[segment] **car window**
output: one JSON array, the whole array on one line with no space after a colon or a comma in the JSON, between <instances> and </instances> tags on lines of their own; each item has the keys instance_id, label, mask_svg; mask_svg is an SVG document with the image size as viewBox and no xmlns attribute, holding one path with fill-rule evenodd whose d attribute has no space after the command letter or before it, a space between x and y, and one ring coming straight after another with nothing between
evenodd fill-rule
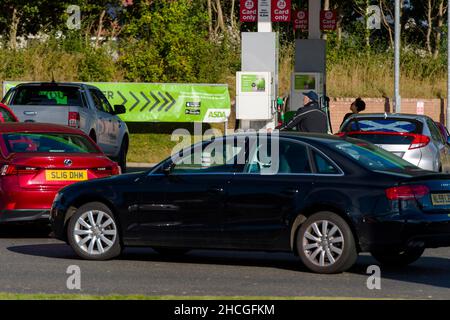
<instances>
[{"instance_id":1,"label":"car window","mask_svg":"<svg viewBox=\"0 0 450 320\"><path fill-rule=\"evenodd\" d=\"M1 101L3 103L7 105L9 105L11 101L9 100L12 98L14 91L15 93L15 88L12 88L8 90L8 91Z\"/></svg>"},{"instance_id":2,"label":"car window","mask_svg":"<svg viewBox=\"0 0 450 320\"><path fill-rule=\"evenodd\" d=\"M38 152L53 153L99 153L98 149L86 138L80 135L60 133L25 133L17 132L15 133L6 133L2 134L2 138L8 152L8 153L34 153Z\"/></svg>"},{"instance_id":3,"label":"car window","mask_svg":"<svg viewBox=\"0 0 450 320\"><path fill-rule=\"evenodd\" d=\"M363 142L356 139L348 138L341 141L334 141L329 143L329 146L336 150L344 156L351 159L366 168L373 171L395 171L409 169L419 169L419 168L397 156L372 144Z\"/></svg>"},{"instance_id":4,"label":"car window","mask_svg":"<svg viewBox=\"0 0 450 320\"><path fill-rule=\"evenodd\" d=\"M0 108L0 123L9 122L14 122L16 121L12 115L9 111L1 107Z\"/></svg>"},{"instance_id":5,"label":"car window","mask_svg":"<svg viewBox=\"0 0 450 320\"><path fill-rule=\"evenodd\" d=\"M437 142L445 143L444 142L442 136L442 135L436 125L431 119L427 119L426 121L430 131L432 139Z\"/></svg>"},{"instance_id":6,"label":"car window","mask_svg":"<svg viewBox=\"0 0 450 320\"><path fill-rule=\"evenodd\" d=\"M93 89L91 89L89 90L93 98L95 106L98 109L96 110L102 111L108 113L112 113L112 109L108 101L105 96L101 93L101 91Z\"/></svg>"},{"instance_id":7,"label":"car window","mask_svg":"<svg viewBox=\"0 0 450 320\"><path fill-rule=\"evenodd\" d=\"M185 154L178 157L173 163L174 166L171 172L174 174L193 173L231 173L236 171L240 165L245 165L245 148L244 144L237 144L235 139L218 139L213 141L198 145L188 150Z\"/></svg>"},{"instance_id":8,"label":"car window","mask_svg":"<svg viewBox=\"0 0 450 320\"><path fill-rule=\"evenodd\" d=\"M316 151L314 151L313 154L314 161L316 166L317 173L322 174L338 174L339 170L327 159L322 155Z\"/></svg>"},{"instance_id":9,"label":"car window","mask_svg":"<svg viewBox=\"0 0 450 320\"><path fill-rule=\"evenodd\" d=\"M16 87L16 92L10 102L10 105L44 105L67 106L82 106L81 94L79 88L71 86L49 85L43 85L41 86L26 86Z\"/></svg>"},{"instance_id":10,"label":"car window","mask_svg":"<svg viewBox=\"0 0 450 320\"><path fill-rule=\"evenodd\" d=\"M396 118L383 118L357 117L349 121L349 123L342 128L342 132L353 132L357 131L366 132L379 132L402 133L422 133L423 124L418 121L408 119Z\"/></svg>"},{"instance_id":11,"label":"car window","mask_svg":"<svg viewBox=\"0 0 450 320\"><path fill-rule=\"evenodd\" d=\"M250 173L262 173L264 169L269 169L273 170L273 173L284 174L295 173L299 174L312 173L308 155L307 148L306 146L300 143L292 141L281 139L275 141L275 139L261 140L259 142L251 160L249 162L247 172ZM273 148L273 143L278 143L278 148Z\"/></svg>"}]
</instances>

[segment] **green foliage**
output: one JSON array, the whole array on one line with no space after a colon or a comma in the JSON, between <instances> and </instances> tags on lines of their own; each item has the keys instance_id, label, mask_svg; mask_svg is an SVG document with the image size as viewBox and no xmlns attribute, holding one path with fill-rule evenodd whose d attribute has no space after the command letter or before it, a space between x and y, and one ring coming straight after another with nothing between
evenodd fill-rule
<instances>
[{"instance_id":1,"label":"green foliage","mask_svg":"<svg viewBox=\"0 0 450 320\"><path fill-rule=\"evenodd\" d=\"M3 0L0 4L0 34L3 40L0 52L0 79L35 80L48 80L55 74L56 79L62 81L113 81L229 83L231 93L234 89L234 73L240 69L240 31L256 31L256 23L237 23L239 1L235 0L234 15L231 11L233 2L228 0L212 1L212 16L208 17L207 0L134 0L132 5L124 6L122 0L73 0L69 1L33 0ZM333 96L369 95L373 96L392 95L393 56L389 34L393 26L382 24L381 30L368 31L365 27L364 20L367 5L376 3L368 0L330 0L330 6L338 10L341 18L339 31L327 33L328 93ZM420 0L411 0L412 5L403 7L402 30L403 38L402 67L402 97L411 97L420 95L424 98L439 96L445 92L446 62L445 54L447 26L438 23L439 8L443 0L433 0L430 50L425 47L427 26L424 5ZM305 33L294 33L291 24L274 24L274 30L280 33L280 94L288 93L293 61L295 36L306 37ZM12 29L13 11L18 19L17 36L24 36L41 32L50 37L44 42L30 41L26 48L8 49L8 42ZM66 8L70 5L80 5L82 19L81 30L68 30L66 26L68 15ZM393 0L380 0L387 15L392 10ZM218 23L218 2L222 9L224 28ZM412 20L416 23L406 27L406 22ZM56 36L58 31L63 32L63 37ZM95 39L98 34L103 39Z\"/></svg>"}]
</instances>

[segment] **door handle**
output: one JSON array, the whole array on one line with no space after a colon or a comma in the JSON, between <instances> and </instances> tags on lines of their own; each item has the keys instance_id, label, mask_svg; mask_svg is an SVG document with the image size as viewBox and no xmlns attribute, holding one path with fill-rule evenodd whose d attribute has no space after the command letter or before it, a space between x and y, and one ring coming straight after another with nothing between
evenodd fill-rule
<instances>
[{"instance_id":1,"label":"door handle","mask_svg":"<svg viewBox=\"0 0 450 320\"><path fill-rule=\"evenodd\" d=\"M284 190L283 193L289 195L295 195L299 193L299 190L295 188L288 188Z\"/></svg>"},{"instance_id":2,"label":"door handle","mask_svg":"<svg viewBox=\"0 0 450 320\"><path fill-rule=\"evenodd\" d=\"M224 188L220 187L213 187L208 190L211 193L217 194L221 194L224 193Z\"/></svg>"}]
</instances>

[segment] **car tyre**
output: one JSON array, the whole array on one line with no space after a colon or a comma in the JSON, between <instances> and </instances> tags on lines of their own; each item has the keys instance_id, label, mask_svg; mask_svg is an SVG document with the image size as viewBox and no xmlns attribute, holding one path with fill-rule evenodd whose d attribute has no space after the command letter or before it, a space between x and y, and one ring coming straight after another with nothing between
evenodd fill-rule
<instances>
[{"instance_id":1,"label":"car tyre","mask_svg":"<svg viewBox=\"0 0 450 320\"><path fill-rule=\"evenodd\" d=\"M121 144L121 145L118 157L118 163L121 168L121 172L124 173L126 172L127 166L127 159L128 143L126 138L124 138Z\"/></svg>"},{"instance_id":2,"label":"car tyre","mask_svg":"<svg viewBox=\"0 0 450 320\"><path fill-rule=\"evenodd\" d=\"M374 258L383 265L388 266L405 266L410 264L416 261L421 257L424 252L425 248L408 248L404 250L386 250L372 251L371 253Z\"/></svg>"},{"instance_id":3,"label":"car tyre","mask_svg":"<svg viewBox=\"0 0 450 320\"><path fill-rule=\"evenodd\" d=\"M333 212L324 211L313 214L302 224L297 233L296 238L296 247L298 255L305 266L312 271L317 273L328 274L338 273L346 271L356 262L358 255L354 237L351 229L347 222L341 217Z\"/></svg>"},{"instance_id":4,"label":"car tyre","mask_svg":"<svg viewBox=\"0 0 450 320\"><path fill-rule=\"evenodd\" d=\"M92 202L79 207L68 223L67 234L69 243L78 256L84 259L91 260L109 260L121 254L121 246L118 226L114 216L110 209L105 204L98 202Z\"/></svg>"}]
</instances>

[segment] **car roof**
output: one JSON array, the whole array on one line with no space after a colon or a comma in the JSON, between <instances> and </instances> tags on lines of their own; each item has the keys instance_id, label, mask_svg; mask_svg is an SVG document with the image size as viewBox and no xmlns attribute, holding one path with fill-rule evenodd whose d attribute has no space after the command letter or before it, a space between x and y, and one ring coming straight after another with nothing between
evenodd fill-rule
<instances>
[{"instance_id":1,"label":"car roof","mask_svg":"<svg viewBox=\"0 0 450 320\"><path fill-rule=\"evenodd\" d=\"M34 86L69 86L80 87L87 86L83 83L71 82L24 82L16 85L15 87Z\"/></svg>"},{"instance_id":2,"label":"car roof","mask_svg":"<svg viewBox=\"0 0 450 320\"><path fill-rule=\"evenodd\" d=\"M42 132L51 133L64 133L82 135L86 135L82 131L77 129L62 125L52 124L47 123L13 122L7 122L5 123L0 123L0 133L7 133L18 132L31 133L35 132L44 133Z\"/></svg>"},{"instance_id":3,"label":"car roof","mask_svg":"<svg viewBox=\"0 0 450 320\"><path fill-rule=\"evenodd\" d=\"M297 140L306 141L327 142L336 141L340 141L344 138L331 134L315 133L297 132L293 131L279 131L277 135L282 138L289 138ZM275 135L274 133L256 132L240 132L224 136L227 137L246 136L250 136L254 135L271 137Z\"/></svg>"}]
</instances>

